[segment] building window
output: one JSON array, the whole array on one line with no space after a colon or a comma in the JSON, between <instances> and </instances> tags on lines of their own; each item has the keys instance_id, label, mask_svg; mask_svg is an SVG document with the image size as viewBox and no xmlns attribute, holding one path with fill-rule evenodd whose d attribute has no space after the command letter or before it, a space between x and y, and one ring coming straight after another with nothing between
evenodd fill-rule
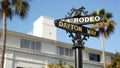
<instances>
[{"instance_id":1,"label":"building window","mask_svg":"<svg viewBox=\"0 0 120 68\"><path fill-rule=\"evenodd\" d=\"M33 68L31 67L15 67L18 68Z\"/></svg>"},{"instance_id":2,"label":"building window","mask_svg":"<svg viewBox=\"0 0 120 68\"><path fill-rule=\"evenodd\" d=\"M18 68L25 68L23 67L15 67Z\"/></svg>"},{"instance_id":3,"label":"building window","mask_svg":"<svg viewBox=\"0 0 120 68\"><path fill-rule=\"evenodd\" d=\"M3 38L1 33L0 36L0 44L2 42L2 38Z\"/></svg>"},{"instance_id":4,"label":"building window","mask_svg":"<svg viewBox=\"0 0 120 68\"><path fill-rule=\"evenodd\" d=\"M1 33L0 35L0 40L1 38Z\"/></svg>"},{"instance_id":5,"label":"building window","mask_svg":"<svg viewBox=\"0 0 120 68\"><path fill-rule=\"evenodd\" d=\"M50 32L49 35L52 35L52 32Z\"/></svg>"},{"instance_id":6,"label":"building window","mask_svg":"<svg viewBox=\"0 0 120 68\"><path fill-rule=\"evenodd\" d=\"M60 47L59 48L59 55L64 55L64 48Z\"/></svg>"},{"instance_id":7,"label":"building window","mask_svg":"<svg viewBox=\"0 0 120 68\"><path fill-rule=\"evenodd\" d=\"M25 39L21 39L21 46L19 47L29 49L30 47L30 41Z\"/></svg>"},{"instance_id":8,"label":"building window","mask_svg":"<svg viewBox=\"0 0 120 68\"><path fill-rule=\"evenodd\" d=\"M0 40L1 38L1 33L0 35Z\"/></svg>"},{"instance_id":9,"label":"building window","mask_svg":"<svg viewBox=\"0 0 120 68\"><path fill-rule=\"evenodd\" d=\"M58 55L65 56L73 57L73 50L68 48L58 47Z\"/></svg>"},{"instance_id":10,"label":"building window","mask_svg":"<svg viewBox=\"0 0 120 68\"><path fill-rule=\"evenodd\" d=\"M89 60L94 61L100 62L100 55L91 53L89 53Z\"/></svg>"},{"instance_id":11,"label":"building window","mask_svg":"<svg viewBox=\"0 0 120 68\"><path fill-rule=\"evenodd\" d=\"M29 49L32 50L40 51L41 49L41 43L39 42L37 42L25 39L21 39L21 43L20 47L23 48Z\"/></svg>"}]
</instances>

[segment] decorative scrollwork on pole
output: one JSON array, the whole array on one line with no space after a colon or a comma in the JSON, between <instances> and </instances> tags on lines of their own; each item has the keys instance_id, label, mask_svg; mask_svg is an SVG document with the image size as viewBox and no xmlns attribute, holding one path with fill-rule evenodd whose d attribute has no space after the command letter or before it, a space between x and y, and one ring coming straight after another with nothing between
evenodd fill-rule
<instances>
[{"instance_id":1,"label":"decorative scrollwork on pole","mask_svg":"<svg viewBox=\"0 0 120 68\"><path fill-rule=\"evenodd\" d=\"M77 44L81 45L82 49L83 48L85 47L83 46L85 42L83 41L86 40L87 42L87 38L88 38L90 37L86 35L82 35L79 33L74 33L70 31L66 31L68 34L69 32L69 37L73 38L72 39L73 45L75 46ZM84 8L83 6L77 9L73 7L70 11L69 13L68 11L68 16L67 14L66 18L72 17L76 17L80 16L78 17L83 16L89 15L87 13L89 12L85 10L85 6ZM76 42L77 42L77 43L76 44Z\"/></svg>"}]
</instances>

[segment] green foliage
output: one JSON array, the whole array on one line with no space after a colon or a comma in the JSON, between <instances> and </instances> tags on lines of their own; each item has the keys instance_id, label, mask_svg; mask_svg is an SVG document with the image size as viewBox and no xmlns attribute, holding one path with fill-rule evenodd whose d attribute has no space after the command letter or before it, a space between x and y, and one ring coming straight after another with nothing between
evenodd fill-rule
<instances>
[{"instance_id":1,"label":"green foliage","mask_svg":"<svg viewBox=\"0 0 120 68\"><path fill-rule=\"evenodd\" d=\"M115 27L115 23L112 19L111 21L112 16L113 18L112 13L106 12L105 9L102 9L98 10L93 11L92 15L94 15L92 16L98 15L102 17L103 17L103 21L98 23L96 23L92 25L92 28L99 31L106 39L111 35L112 32L113 34ZM100 35L100 34L99 33L99 35Z\"/></svg>"},{"instance_id":2,"label":"green foliage","mask_svg":"<svg viewBox=\"0 0 120 68\"><path fill-rule=\"evenodd\" d=\"M75 68L71 65L67 65L65 61L60 60L58 64L47 64L47 68Z\"/></svg>"},{"instance_id":3,"label":"green foliage","mask_svg":"<svg viewBox=\"0 0 120 68\"><path fill-rule=\"evenodd\" d=\"M117 53L115 56L115 58L111 59L111 64L108 65L108 68L120 68L120 53Z\"/></svg>"},{"instance_id":4,"label":"green foliage","mask_svg":"<svg viewBox=\"0 0 120 68\"><path fill-rule=\"evenodd\" d=\"M28 13L29 8L29 4L27 0L2 0L0 4L1 8L0 6L0 14L1 12L0 16L2 16L2 12L5 12L3 10L7 11L6 12L6 16L11 19L9 20L12 20L12 18L15 14L16 15L20 16L21 20L22 18L23 20L24 16L25 18Z\"/></svg>"},{"instance_id":5,"label":"green foliage","mask_svg":"<svg viewBox=\"0 0 120 68\"><path fill-rule=\"evenodd\" d=\"M74 68L74 66L70 65L69 64L69 68Z\"/></svg>"}]
</instances>

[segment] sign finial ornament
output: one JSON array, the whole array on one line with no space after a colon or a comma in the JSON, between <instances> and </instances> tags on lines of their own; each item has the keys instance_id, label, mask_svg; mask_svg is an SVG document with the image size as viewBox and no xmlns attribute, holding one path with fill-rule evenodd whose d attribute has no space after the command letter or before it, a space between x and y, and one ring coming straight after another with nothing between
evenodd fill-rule
<instances>
[{"instance_id":1,"label":"sign finial ornament","mask_svg":"<svg viewBox=\"0 0 120 68\"><path fill-rule=\"evenodd\" d=\"M85 7L81 6L83 7L81 7L77 9L73 7L70 11L69 13L68 11L68 16L65 17L72 17L72 15L75 16L82 16L82 14L87 15L89 14L87 14L88 12L89 11L85 11Z\"/></svg>"}]
</instances>

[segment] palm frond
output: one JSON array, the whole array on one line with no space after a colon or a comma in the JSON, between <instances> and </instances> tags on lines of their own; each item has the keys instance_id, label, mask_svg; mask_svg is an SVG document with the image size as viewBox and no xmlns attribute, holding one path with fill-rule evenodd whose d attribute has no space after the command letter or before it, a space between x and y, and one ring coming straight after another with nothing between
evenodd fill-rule
<instances>
[{"instance_id":1,"label":"palm frond","mask_svg":"<svg viewBox=\"0 0 120 68\"><path fill-rule=\"evenodd\" d=\"M107 12L103 9L99 9L101 10L93 11L92 15L93 14L94 15L98 15L102 17L103 17L104 20L101 22L94 24L93 24L91 28L94 29L98 29L101 34L103 34L106 39L111 35L112 32L113 34L115 26L115 22L112 20L109 19L112 18L112 13Z\"/></svg>"},{"instance_id":2,"label":"palm frond","mask_svg":"<svg viewBox=\"0 0 120 68\"><path fill-rule=\"evenodd\" d=\"M12 20L13 12L12 8L8 8L7 11L7 17L11 18L9 19Z\"/></svg>"},{"instance_id":3,"label":"palm frond","mask_svg":"<svg viewBox=\"0 0 120 68\"><path fill-rule=\"evenodd\" d=\"M94 23L91 27L91 29L96 30L99 26L99 24L97 22L95 25Z\"/></svg>"},{"instance_id":4,"label":"palm frond","mask_svg":"<svg viewBox=\"0 0 120 68\"><path fill-rule=\"evenodd\" d=\"M98 12L98 15L102 16L105 15L105 10L104 9L100 9Z\"/></svg>"},{"instance_id":5,"label":"palm frond","mask_svg":"<svg viewBox=\"0 0 120 68\"><path fill-rule=\"evenodd\" d=\"M21 9L19 14L21 17L22 18L26 17L26 16L28 13L29 6L28 2L24 1L23 1L22 5L22 9ZM18 10L18 12L19 12L19 11Z\"/></svg>"},{"instance_id":6,"label":"palm frond","mask_svg":"<svg viewBox=\"0 0 120 68\"><path fill-rule=\"evenodd\" d=\"M95 16L97 15L97 11L93 11L92 15Z\"/></svg>"},{"instance_id":7,"label":"palm frond","mask_svg":"<svg viewBox=\"0 0 120 68\"><path fill-rule=\"evenodd\" d=\"M104 22L108 22L109 19L105 16L103 18L105 19L103 20Z\"/></svg>"},{"instance_id":8,"label":"palm frond","mask_svg":"<svg viewBox=\"0 0 120 68\"><path fill-rule=\"evenodd\" d=\"M27 15L29 8L29 3L25 0L13 0L12 5L14 5L15 9L15 14L21 17L21 19L25 18Z\"/></svg>"},{"instance_id":9,"label":"palm frond","mask_svg":"<svg viewBox=\"0 0 120 68\"><path fill-rule=\"evenodd\" d=\"M113 17L112 14L113 13L106 13L105 16L106 17L109 19Z\"/></svg>"},{"instance_id":10,"label":"palm frond","mask_svg":"<svg viewBox=\"0 0 120 68\"><path fill-rule=\"evenodd\" d=\"M108 36L108 38L111 34L112 33L114 32L115 26L115 22L112 20L110 20L105 32L106 32L106 33Z\"/></svg>"}]
</instances>

